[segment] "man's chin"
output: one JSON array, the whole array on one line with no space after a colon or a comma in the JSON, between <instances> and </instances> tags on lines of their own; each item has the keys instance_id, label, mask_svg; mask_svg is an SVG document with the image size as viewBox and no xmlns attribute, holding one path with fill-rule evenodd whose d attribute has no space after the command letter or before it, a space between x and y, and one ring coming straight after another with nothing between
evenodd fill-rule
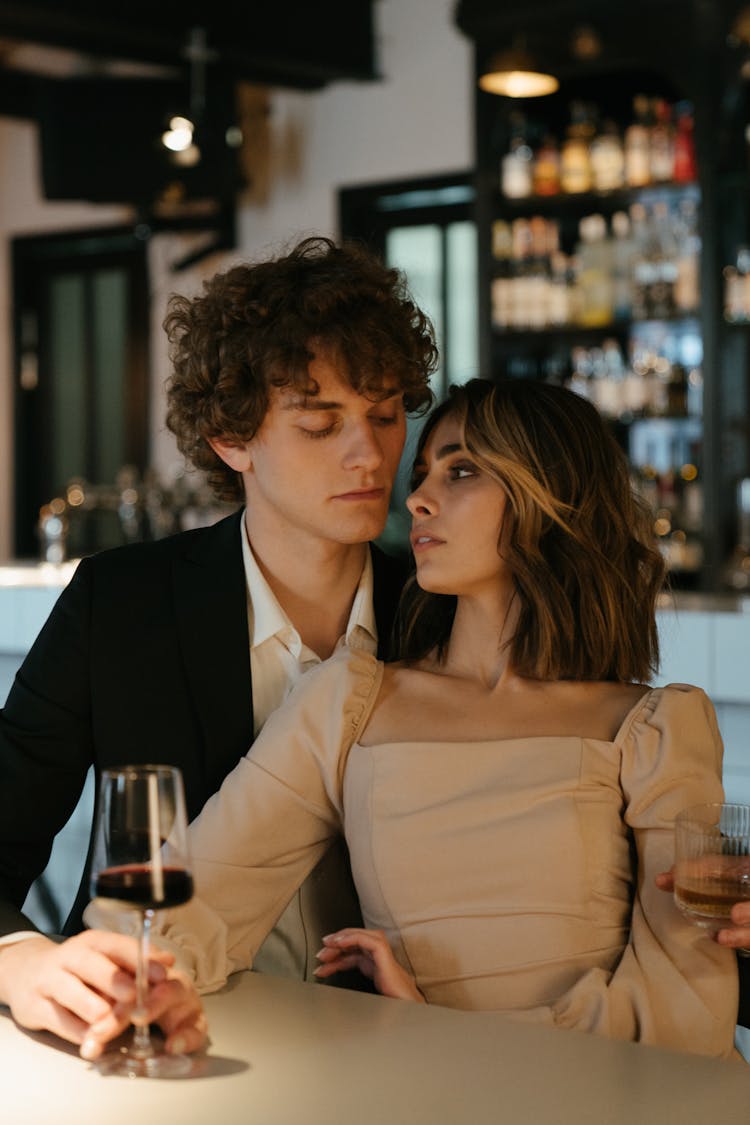
<instances>
[{"instance_id":1,"label":"man's chin","mask_svg":"<svg viewBox=\"0 0 750 1125\"><path fill-rule=\"evenodd\" d=\"M339 524L335 538L340 543L350 545L367 542L377 539L385 531L387 512L381 519L371 518L348 521L344 524Z\"/></svg>"}]
</instances>

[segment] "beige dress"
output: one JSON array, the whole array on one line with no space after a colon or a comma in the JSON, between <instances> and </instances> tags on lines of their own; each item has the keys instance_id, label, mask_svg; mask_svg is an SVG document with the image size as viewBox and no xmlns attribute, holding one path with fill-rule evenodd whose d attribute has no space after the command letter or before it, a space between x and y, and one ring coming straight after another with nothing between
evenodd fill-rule
<instances>
[{"instance_id":1,"label":"beige dress","mask_svg":"<svg viewBox=\"0 0 750 1125\"><path fill-rule=\"evenodd\" d=\"M577 737L523 737L467 743L415 741L364 746L357 742L378 693L383 667L374 657L345 650L304 677L287 704L271 716L260 737L190 829L197 894L192 904L164 916L159 931L205 992L221 987L229 973L251 965L254 952L295 890L339 831L345 833L366 926L384 929L400 962L410 969L428 1002L457 1008L506 1011L526 1020L711 1054L731 1054L737 1008L735 956L682 919L668 894L655 889L654 875L672 865L672 823L677 810L700 801L721 799L721 742L712 705L702 690L681 684L648 691L632 710L613 742Z\"/></svg>"}]
</instances>

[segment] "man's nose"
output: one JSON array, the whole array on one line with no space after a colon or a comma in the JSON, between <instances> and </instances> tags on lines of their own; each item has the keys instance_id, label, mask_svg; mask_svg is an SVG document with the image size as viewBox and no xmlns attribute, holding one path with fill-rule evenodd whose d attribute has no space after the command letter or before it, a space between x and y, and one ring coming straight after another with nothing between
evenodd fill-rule
<instances>
[{"instance_id":1,"label":"man's nose","mask_svg":"<svg viewBox=\"0 0 750 1125\"><path fill-rule=\"evenodd\" d=\"M380 441L371 424L367 422L356 423L352 430L344 461L345 467L352 468L364 468L371 470L378 468L384 459L383 451Z\"/></svg>"}]
</instances>

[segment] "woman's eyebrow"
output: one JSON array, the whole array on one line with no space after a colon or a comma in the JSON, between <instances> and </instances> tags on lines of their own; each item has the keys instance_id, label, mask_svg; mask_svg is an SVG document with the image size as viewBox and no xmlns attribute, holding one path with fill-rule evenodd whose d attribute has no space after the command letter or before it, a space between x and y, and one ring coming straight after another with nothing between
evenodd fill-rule
<instances>
[{"instance_id":1,"label":"woman's eyebrow","mask_svg":"<svg viewBox=\"0 0 750 1125\"><path fill-rule=\"evenodd\" d=\"M436 460L440 460L454 453L463 451L464 447L462 443L454 443L456 442L443 445L436 453L435 456Z\"/></svg>"}]
</instances>

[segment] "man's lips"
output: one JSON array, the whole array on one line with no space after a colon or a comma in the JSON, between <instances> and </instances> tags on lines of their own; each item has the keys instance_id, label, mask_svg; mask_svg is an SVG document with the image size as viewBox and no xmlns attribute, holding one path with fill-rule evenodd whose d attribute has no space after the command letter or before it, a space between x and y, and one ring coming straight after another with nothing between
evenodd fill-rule
<instances>
[{"instance_id":1,"label":"man's lips","mask_svg":"<svg viewBox=\"0 0 750 1125\"><path fill-rule=\"evenodd\" d=\"M334 496L334 500L355 501L381 501L385 495L385 487L374 488L358 490L352 490L348 492Z\"/></svg>"}]
</instances>

